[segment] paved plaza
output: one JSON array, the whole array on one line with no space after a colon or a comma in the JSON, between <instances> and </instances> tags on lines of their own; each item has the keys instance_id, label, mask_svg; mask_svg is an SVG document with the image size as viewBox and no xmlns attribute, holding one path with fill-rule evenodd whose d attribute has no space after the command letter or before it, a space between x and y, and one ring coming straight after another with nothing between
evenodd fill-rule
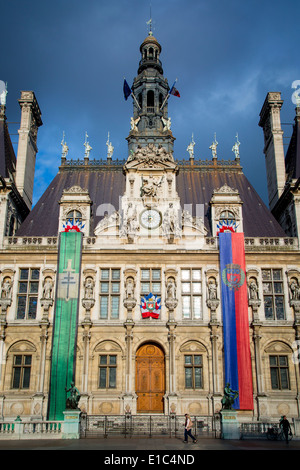
<instances>
[{"instance_id":1,"label":"paved plaza","mask_svg":"<svg viewBox=\"0 0 300 470\"><path fill-rule=\"evenodd\" d=\"M104 438L99 438L72 440L14 440L8 441L0 440L0 451L5 450L72 450L70 451L78 450L82 451L89 450L102 451L101 455L109 457L114 451L119 457L123 453L127 455L129 451L140 451L139 455L144 455L145 459L150 451L157 451L161 454L175 452L183 455L190 453L194 455L199 451L224 451L229 450L260 451L285 451L300 450L300 440L294 439L287 444L282 441L274 441L249 439L247 440L227 440L208 438L200 438L195 444L190 441L187 445L179 438L124 438L112 437Z\"/></svg>"}]
</instances>

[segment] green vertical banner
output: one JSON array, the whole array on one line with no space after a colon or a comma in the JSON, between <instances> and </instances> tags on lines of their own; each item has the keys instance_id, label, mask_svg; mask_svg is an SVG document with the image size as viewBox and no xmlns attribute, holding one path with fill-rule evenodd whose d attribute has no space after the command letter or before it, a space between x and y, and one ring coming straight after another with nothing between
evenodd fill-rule
<instances>
[{"instance_id":1,"label":"green vertical banner","mask_svg":"<svg viewBox=\"0 0 300 470\"><path fill-rule=\"evenodd\" d=\"M82 246L82 232L69 231L60 233L58 257L58 267L55 308L53 328L51 367L50 386L48 405L48 420L64 420L63 410L65 412L67 395L65 388L70 388L71 381L75 381L75 368L77 335L80 281L81 260Z\"/></svg>"}]
</instances>

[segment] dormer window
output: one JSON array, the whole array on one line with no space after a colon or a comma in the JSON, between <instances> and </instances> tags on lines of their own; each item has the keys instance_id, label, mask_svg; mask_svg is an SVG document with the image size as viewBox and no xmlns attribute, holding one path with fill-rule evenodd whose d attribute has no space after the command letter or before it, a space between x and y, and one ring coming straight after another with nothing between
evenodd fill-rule
<instances>
[{"instance_id":1,"label":"dormer window","mask_svg":"<svg viewBox=\"0 0 300 470\"><path fill-rule=\"evenodd\" d=\"M229 221L236 221L236 217L235 217L234 213L228 210L225 210L221 212L220 217L220 221L224 221L222 220Z\"/></svg>"},{"instance_id":2,"label":"dormer window","mask_svg":"<svg viewBox=\"0 0 300 470\"><path fill-rule=\"evenodd\" d=\"M70 211L69 211L66 218L66 222L70 221L71 223L75 225L77 222L77 224L80 223L81 225L82 221L82 215L80 211L76 210L72 210Z\"/></svg>"}]
</instances>

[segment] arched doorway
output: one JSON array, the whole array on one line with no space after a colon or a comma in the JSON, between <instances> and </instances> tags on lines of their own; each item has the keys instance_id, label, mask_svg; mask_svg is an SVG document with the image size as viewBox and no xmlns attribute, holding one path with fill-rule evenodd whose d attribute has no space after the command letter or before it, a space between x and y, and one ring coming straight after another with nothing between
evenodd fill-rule
<instances>
[{"instance_id":1,"label":"arched doorway","mask_svg":"<svg viewBox=\"0 0 300 470\"><path fill-rule=\"evenodd\" d=\"M148 343L141 346L138 350L136 356L136 393L138 397L137 402L137 412L142 413L164 413L164 402L163 397L165 393L165 358L164 353L160 346L154 343Z\"/></svg>"}]
</instances>

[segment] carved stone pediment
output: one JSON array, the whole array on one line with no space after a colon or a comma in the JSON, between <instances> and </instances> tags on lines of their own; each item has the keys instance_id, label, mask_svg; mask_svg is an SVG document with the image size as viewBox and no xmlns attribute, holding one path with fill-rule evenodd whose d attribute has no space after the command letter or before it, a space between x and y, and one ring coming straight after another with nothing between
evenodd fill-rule
<instances>
[{"instance_id":1,"label":"carved stone pediment","mask_svg":"<svg viewBox=\"0 0 300 470\"><path fill-rule=\"evenodd\" d=\"M161 169L166 169L175 170L177 167L172 154L166 151L166 149L161 145L157 146L150 142L147 146L138 145L137 149L129 156L124 168L128 170L133 169L142 169L146 168Z\"/></svg>"}]
</instances>

